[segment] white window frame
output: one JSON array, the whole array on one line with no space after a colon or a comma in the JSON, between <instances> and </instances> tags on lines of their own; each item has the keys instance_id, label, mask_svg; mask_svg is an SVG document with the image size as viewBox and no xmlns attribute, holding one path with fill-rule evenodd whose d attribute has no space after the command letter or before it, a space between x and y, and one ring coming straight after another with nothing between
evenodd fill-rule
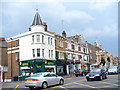
<instances>
[{"instance_id":1,"label":"white window frame","mask_svg":"<svg viewBox=\"0 0 120 90\"><path fill-rule=\"evenodd\" d=\"M41 55L38 56L39 53L40 54L40 52L40 48L37 48L37 58L38 57L41 57L39 56ZM39 52L38 52L38 51L39 51Z\"/></svg>"},{"instance_id":2,"label":"white window frame","mask_svg":"<svg viewBox=\"0 0 120 90\"><path fill-rule=\"evenodd\" d=\"M32 54L34 58L35 56L35 49L32 49Z\"/></svg>"},{"instance_id":3,"label":"white window frame","mask_svg":"<svg viewBox=\"0 0 120 90\"><path fill-rule=\"evenodd\" d=\"M42 35L42 43L44 43L44 35Z\"/></svg>"},{"instance_id":4,"label":"white window frame","mask_svg":"<svg viewBox=\"0 0 120 90\"><path fill-rule=\"evenodd\" d=\"M33 34L32 36L32 43L36 42L35 41L35 38L34 40L35 36Z\"/></svg>"},{"instance_id":5,"label":"white window frame","mask_svg":"<svg viewBox=\"0 0 120 90\"><path fill-rule=\"evenodd\" d=\"M40 35L36 35L37 41L39 44L40 42Z\"/></svg>"},{"instance_id":6,"label":"white window frame","mask_svg":"<svg viewBox=\"0 0 120 90\"><path fill-rule=\"evenodd\" d=\"M42 49L42 57L44 57L44 49Z\"/></svg>"}]
</instances>

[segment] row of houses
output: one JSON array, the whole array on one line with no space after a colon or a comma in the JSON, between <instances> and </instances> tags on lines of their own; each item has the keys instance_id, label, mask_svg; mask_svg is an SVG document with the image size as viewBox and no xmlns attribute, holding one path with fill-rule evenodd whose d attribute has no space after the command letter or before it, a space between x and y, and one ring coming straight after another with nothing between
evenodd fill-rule
<instances>
[{"instance_id":1,"label":"row of houses","mask_svg":"<svg viewBox=\"0 0 120 90\"><path fill-rule=\"evenodd\" d=\"M59 75L62 75L73 74L75 69L82 69L89 70L92 68L96 67L100 67L101 59L101 57L104 57L107 62L105 65L106 66L110 66L111 63L107 60L109 59L110 61L112 57L113 58L111 54L102 49L102 46L95 42L94 45L91 44L86 41L84 41L83 35L78 35L67 37L67 35L65 31L62 31L62 34L60 35L57 34L48 30L46 22L42 22L41 18L38 12L36 12L32 25L30 26L29 31L15 36L11 37L7 39L6 54L6 60L2 60L3 62L7 62L9 64L2 66L4 67L8 66L8 70L5 70L4 75L2 75L4 80L7 81L15 80L16 79L20 81L25 79L27 77L35 73L48 71L50 72L54 72ZM3 37L0 41L5 42L5 40ZM2 53L4 52L6 51L2 51Z\"/></svg>"}]
</instances>

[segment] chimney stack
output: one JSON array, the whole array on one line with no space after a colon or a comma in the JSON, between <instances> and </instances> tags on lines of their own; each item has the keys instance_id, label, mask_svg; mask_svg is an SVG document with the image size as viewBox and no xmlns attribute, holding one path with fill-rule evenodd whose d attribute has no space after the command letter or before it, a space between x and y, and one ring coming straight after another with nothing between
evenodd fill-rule
<instances>
[{"instance_id":1,"label":"chimney stack","mask_svg":"<svg viewBox=\"0 0 120 90\"><path fill-rule=\"evenodd\" d=\"M66 32L64 31L63 30L62 35L65 39L66 37Z\"/></svg>"},{"instance_id":2,"label":"chimney stack","mask_svg":"<svg viewBox=\"0 0 120 90\"><path fill-rule=\"evenodd\" d=\"M94 46L96 46L97 48L98 44L97 42L96 42L94 42Z\"/></svg>"},{"instance_id":3,"label":"chimney stack","mask_svg":"<svg viewBox=\"0 0 120 90\"><path fill-rule=\"evenodd\" d=\"M102 49L102 45L100 45L99 48Z\"/></svg>"},{"instance_id":4,"label":"chimney stack","mask_svg":"<svg viewBox=\"0 0 120 90\"><path fill-rule=\"evenodd\" d=\"M45 27L45 31L47 31L47 25L45 21L43 24Z\"/></svg>"}]
</instances>

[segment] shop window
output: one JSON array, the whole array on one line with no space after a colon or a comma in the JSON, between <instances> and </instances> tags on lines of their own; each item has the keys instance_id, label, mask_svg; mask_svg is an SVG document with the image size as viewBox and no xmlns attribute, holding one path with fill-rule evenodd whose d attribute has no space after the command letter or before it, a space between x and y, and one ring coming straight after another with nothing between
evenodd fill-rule
<instances>
[{"instance_id":1,"label":"shop window","mask_svg":"<svg viewBox=\"0 0 120 90\"><path fill-rule=\"evenodd\" d=\"M37 49L37 57L40 57L40 49Z\"/></svg>"}]
</instances>

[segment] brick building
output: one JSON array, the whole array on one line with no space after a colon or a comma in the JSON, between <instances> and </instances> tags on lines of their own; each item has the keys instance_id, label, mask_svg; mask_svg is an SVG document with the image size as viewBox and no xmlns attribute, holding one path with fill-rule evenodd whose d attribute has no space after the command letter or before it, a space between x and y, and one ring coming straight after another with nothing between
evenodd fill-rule
<instances>
[{"instance_id":1,"label":"brick building","mask_svg":"<svg viewBox=\"0 0 120 90\"><path fill-rule=\"evenodd\" d=\"M6 77L8 69L8 64L7 51L7 43L5 39L6 38L0 38L0 81L4 82L6 80L4 79L8 77Z\"/></svg>"},{"instance_id":2,"label":"brick building","mask_svg":"<svg viewBox=\"0 0 120 90\"><path fill-rule=\"evenodd\" d=\"M63 30L62 35L59 35L55 34L55 41L56 53L57 69L58 74L60 70L62 74L69 74L73 73L75 68L82 69L80 68L84 69L88 69L86 65L86 64L88 61L89 60L88 49L83 40L83 36L81 35L77 35L69 37L66 36L66 32L64 31Z\"/></svg>"}]
</instances>

